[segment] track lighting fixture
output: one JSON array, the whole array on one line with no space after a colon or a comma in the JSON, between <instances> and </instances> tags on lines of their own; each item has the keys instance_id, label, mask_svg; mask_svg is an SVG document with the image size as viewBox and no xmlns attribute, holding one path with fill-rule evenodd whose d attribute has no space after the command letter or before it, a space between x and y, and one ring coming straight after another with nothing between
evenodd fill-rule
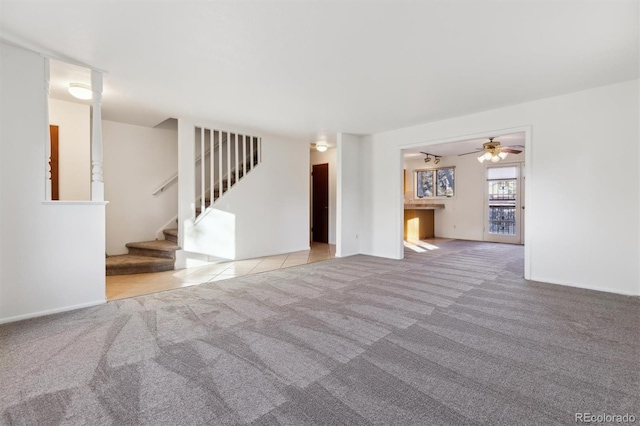
<instances>
[{"instance_id":1,"label":"track lighting fixture","mask_svg":"<svg viewBox=\"0 0 640 426\"><path fill-rule=\"evenodd\" d=\"M436 155L423 152L420 152L426 156L424 160L425 163L429 163L432 159L431 157L433 157L433 160L434 164L438 164L440 161L441 156L438 156Z\"/></svg>"}]
</instances>

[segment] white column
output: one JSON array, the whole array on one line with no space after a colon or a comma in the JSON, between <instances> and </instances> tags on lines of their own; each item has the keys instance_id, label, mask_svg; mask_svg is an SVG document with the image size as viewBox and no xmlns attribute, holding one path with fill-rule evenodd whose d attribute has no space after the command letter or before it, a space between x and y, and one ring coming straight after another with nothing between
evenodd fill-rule
<instances>
[{"instance_id":1,"label":"white column","mask_svg":"<svg viewBox=\"0 0 640 426\"><path fill-rule=\"evenodd\" d=\"M92 70L91 77L91 86L93 94L92 101L91 160L92 167L91 198L92 201L104 201L104 191L103 172L102 168L103 162L103 146L102 137L101 114L101 104L103 88L103 76L101 72Z\"/></svg>"},{"instance_id":2,"label":"white column","mask_svg":"<svg viewBox=\"0 0 640 426\"><path fill-rule=\"evenodd\" d=\"M50 201L52 198L51 164L51 149L49 113L49 109L50 81L50 61L48 58L44 58L45 96L44 104L45 106L45 159L46 163L45 184L45 200Z\"/></svg>"}]
</instances>

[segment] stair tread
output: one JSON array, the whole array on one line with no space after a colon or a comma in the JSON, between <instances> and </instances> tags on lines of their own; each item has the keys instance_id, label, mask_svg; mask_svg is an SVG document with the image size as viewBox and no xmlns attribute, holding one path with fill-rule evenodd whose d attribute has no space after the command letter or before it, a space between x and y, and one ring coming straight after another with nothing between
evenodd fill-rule
<instances>
[{"instance_id":1,"label":"stair tread","mask_svg":"<svg viewBox=\"0 0 640 426\"><path fill-rule=\"evenodd\" d=\"M180 248L176 243L166 240L152 240L154 241L132 242L126 244L126 247L131 248L148 249L162 251L167 252L179 250Z\"/></svg>"},{"instance_id":2,"label":"stair tread","mask_svg":"<svg viewBox=\"0 0 640 426\"><path fill-rule=\"evenodd\" d=\"M107 256L106 261L106 276L159 272L173 270L175 269L175 260L166 258L143 256L126 254L126 255Z\"/></svg>"},{"instance_id":3,"label":"stair tread","mask_svg":"<svg viewBox=\"0 0 640 426\"><path fill-rule=\"evenodd\" d=\"M107 268L128 267L134 265L152 265L163 264L172 265L176 262L173 259L143 256L125 254L123 255L118 255L110 256L106 257L106 264Z\"/></svg>"},{"instance_id":4,"label":"stair tread","mask_svg":"<svg viewBox=\"0 0 640 426\"><path fill-rule=\"evenodd\" d=\"M178 228L170 228L172 229L167 229L163 230L163 233L166 234L176 236L178 235Z\"/></svg>"}]
</instances>

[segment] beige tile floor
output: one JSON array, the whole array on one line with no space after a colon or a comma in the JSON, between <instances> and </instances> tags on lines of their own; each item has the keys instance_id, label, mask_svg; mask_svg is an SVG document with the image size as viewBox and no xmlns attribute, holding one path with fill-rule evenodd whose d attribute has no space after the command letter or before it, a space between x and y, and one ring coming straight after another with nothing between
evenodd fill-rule
<instances>
[{"instance_id":1,"label":"beige tile floor","mask_svg":"<svg viewBox=\"0 0 640 426\"><path fill-rule=\"evenodd\" d=\"M108 301L116 300L199 284L269 271L304 264L327 260L335 257L335 245L313 242L310 250L246 260L219 263L185 269L154 273L108 276L106 278L106 295Z\"/></svg>"}]
</instances>

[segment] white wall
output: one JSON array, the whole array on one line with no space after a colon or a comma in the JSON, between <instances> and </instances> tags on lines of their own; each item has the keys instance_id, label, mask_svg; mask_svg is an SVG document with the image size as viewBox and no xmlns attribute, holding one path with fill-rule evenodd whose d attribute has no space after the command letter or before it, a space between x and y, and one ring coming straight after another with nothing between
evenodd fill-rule
<instances>
[{"instance_id":1,"label":"white wall","mask_svg":"<svg viewBox=\"0 0 640 426\"><path fill-rule=\"evenodd\" d=\"M195 193L187 178L193 175L193 123L185 119L179 119L180 196L179 201L180 221L184 224L180 241L184 250L229 259L245 259L309 249L309 151L308 142L257 133L250 129L230 128L224 125L217 124L204 126L262 137L262 162L244 177L214 204L215 210L194 226L191 218L193 214L191 204L195 198Z\"/></svg>"},{"instance_id":2,"label":"white wall","mask_svg":"<svg viewBox=\"0 0 640 426\"><path fill-rule=\"evenodd\" d=\"M177 216L177 183L172 184L161 193L155 196L151 194L178 171L177 130L151 128L103 120L103 142L105 197L109 202L106 215L106 246L107 254L112 255L127 253L126 243L156 239L156 232ZM177 222L172 222L168 227L177 228Z\"/></svg>"},{"instance_id":3,"label":"white wall","mask_svg":"<svg viewBox=\"0 0 640 426\"><path fill-rule=\"evenodd\" d=\"M344 257L360 253L362 237L371 235L371 233L362 228L362 207L368 201L367 194L363 194L363 164L367 164L367 153L363 149L360 136L345 134L337 134L337 202L336 257Z\"/></svg>"},{"instance_id":4,"label":"white wall","mask_svg":"<svg viewBox=\"0 0 640 426\"><path fill-rule=\"evenodd\" d=\"M404 161L404 167L407 172L407 192L404 197L406 203L411 198L416 199L415 190L415 170L445 167L455 167L455 195L449 198L445 197L430 198L421 200L445 205L445 209L438 209L434 211L435 231L435 237L480 241L484 240L483 231L485 218L484 213L485 205L486 167L500 166L510 163L524 161L524 153L519 154L509 154L506 160L497 163L482 164L477 161L477 155L442 157L439 165L429 167L425 165L423 157L409 159Z\"/></svg>"},{"instance_id":5,"label":"white wall","mask_svg":"<svg viewBox=\"0 0 640 426\"><path fill-rule=\"evenodd\" d=\"M363 227L370 234L361 240L363 253L399 259L403 256L400 218L402 194L401 148L470 138L530 128L525 156L527 160L527 183L526 272L530 279L635 295L640 294L640 279L637 261L639 257L639 178L638 174L639 124L638 84L636 80L475 114L373 135L364 138L364 150L371 153L363 159L365 193L368 197L363 206Z\"/></svg>"},{"instance_id":6,"label":"white wall","mask_svg":"<svg viewBox=\"0 0 640 426\"><path fill-rule=\"evenodd\" d=\"M329 172L329 225L328 230L329 236L328 240L330 244L336 244L336 221L337 181L337 150L334 148L330 148L324 152L320 152L314 149L310 152L310 160L311 166L321 164L328 164Z\"/></svg>"},{"instance_id":7,"label":"white wall","mask_svg":"<svg viewBox=\"0 0 640 426\"><path fill-rule=\"evenodd\" d=\"M90 200L91 180L90 167L91 163L90 154L90 105L70 102L49 98L49 123L59 127L59 200Z\"/></svg>"},{"instance_id":8,"label":"white wall","mask_svg":"<svg viewBox=\"0 0 640 426\"><path fill-rule=\"evenodd\" d=\"M45 149L48 120L46 113L47 98L45 93L44 58L38 54L0 43L0 275L0 322L6 322L105 302L104 209L104 203L45 202L45 174L46 166Z\"/></svg>"}]
</instances>

